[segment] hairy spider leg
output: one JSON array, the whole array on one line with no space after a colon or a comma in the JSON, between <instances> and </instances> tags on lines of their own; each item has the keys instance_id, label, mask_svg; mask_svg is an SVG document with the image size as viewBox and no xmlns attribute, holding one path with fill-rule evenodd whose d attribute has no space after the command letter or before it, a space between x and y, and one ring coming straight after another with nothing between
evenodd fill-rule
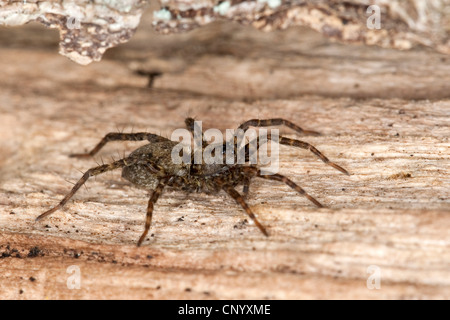
<instances>
[{"instance_id":1,"label":"hairy spider leg","mask_svg":"<svg viewBox=\"0 0 450 320\"><path fill-rule=\"evenodd\" d=\"M143 242L149 231L151 224L153 212L153 209L165 186L165 182L161 181L160 181L150 197L148 204L146 217L145 228L143 233L138 241L137 245L139 248Z\"/></svg>"},{"instance_id":2,"label":"hairy spider leg","mask_svg":"<svg viewBox=\"0 0 450 320\"><path fill-rule=\"evenodd\" d=\"M259 229L265 236L269 236L268 232L266 230L260 223L248 205L243 198L233 187L229 186L224 186L223 189L225 191L239 204L240 204L247 214L253 221L255 224Z\"/></svg>"},{"instance_id":3,"label":"hairy spider leg","mask_svg":"<svg viewBox=\"0 0 450 320\"><path fill-rule=\"evenodd\" d=\"M282 182L284 183L305 197L310 201L320 208L324 207L323 205L314 198L308 194L306 193L307 192L291 180L285 176L279 174L267 175L263 175L260 170L258 170L257 175L257 177L269 180L273 180Z\"/></svg>"},{"instance_id":4,"label":"hairy spider leg","mask_svg":"<svg viewBox=\"0 0 450 320\"><path fill-rule=\"evenodd\" d=\"M246 132L251 126L256 127L282 126L285 126L292 129L298 133L302 134L315 135L320 135L320 133L315 131L309 130L305 130L298 126L292 122L282 118L272 118L270 119L252 119L245 122L239 125L238 130L240 129ZM237 159L237 151L238 147L237 145L238 141L236 135L234 138L234 142L235 162ZM247 144L245 148L248 148Z\"/></svg>"},{"instance_id":5,"label":"hairy spider leg","mask_svg":"<svg viewBox=\"0 0 450 320\"><path fill-rule=\"evenodd\" d=\"M261 170L254 166L250 166L242 168L244 175L250 179L254 177L258 177L263 179L279 181L284 183L299 193L304 196L318 207L320 208L325 207L314 198L308 194L307 194L305 190L299 186L294 182L285 176L278 174L264 174Z\"/></svg>"},{"instance_id":6,"label":"hairy spider leg","mask_svg":"<svg viewBox=\"0 0 450 320\"><path fill-rule=\"evenodd\" d=\"M310 144L306 142L299 140L287 138L280 136L279 135L279 139L278 143L284 145L296 147L308 150L313 153L326 164L347 175L351 175L348 171L335 163L330 161L325 155L316 148ZM262 144L267 143L271 138L271 134L269 133L265 136L256 137L257 141L257 149L253 152L256 152ZM245 160L248 161L253 154L250 154L249 146L250 146L252 142L250 142L245 145Z\"/></svg>"},{"instance_id":7,"label":"hairy spider leg","mask_svg":"<svg viewBox=\"0 0 450 320\"><path fill-rule=\"evenodd\" d=\"M101 150L108 142L117 141L142 141L147 140L150 142L159 142L170 141L163 137L154 134L142 132L138 133L122 133L112 132L105 135L102 139L89 153L72 154L68 156L72 157L83 158L93 156Z\"/></svg>"},{"instance_id":8,"label":"hairy spider leg","mask_svg":"<svg viewBox=\"0 0 450 320\"><path fill-rule=\"evenodd\" d=\"M316 135L320 135L320 133L315 131L307 130L305 130L293 123L287 120L280 118L274 118L270 119L252 119L245 122L241 124L237 129L241 129L245 131L251 126L257 127L280 126L285 126L292 129L301 134Z\"/></svg>"},{"instance_id":9,"label":"hairy spider leg","mask_svg":"<svg viewBox=\"0 0 450 320\"><path fill-rule=\"evenodd\" d=\"M207 141L204 138L203 131L199 128L197 123L194 121L197 121L193 118L189 117L185 119L185 123L186 127L191 133L194 139L194 144L198 142L195 140L201 138L201 149L196 152L201 151L202 157L201 155L202 162L203 160L203 155L204 147L205 149L208 145ZM194 174L200 170L201 170L201 164L195 164L195 159L196 151L195 153L196 148L194 148L194 152L191 153L191 172ZM199 132L201 133L201 137L197 137L195 136L195 132Z\"/></svg>"},{"instance_id":10,"label":"hairy spider leg","mask_svg":"<svg viewBox=\"0 0 450 320\"><path fill-rule=\"evenodd\" d=\"M58 205L47 211L36 218L36 222L50 215L56 211L64 206L74 195L78 190L90 177L94 176L113 170L135 164L140 160L135 157L129 157L107 164L101 165L87 170L74 186L70 192L62 199Z\"/></svg>"},{"instance_id":11,"label":"hairy spider leg","mask_svg":"<svg viewBox=\"0 0 450 320\"><path fill-rule=\"evenodd\" d=\"M195 123L196 120L192 118L186 118L185 121L186 128L190 131L193 137L196 138L195 135L195 131L196 131L201 133L202 149L203 148L207 147L208 143L207 142L204 138L203 131L199 128L197 123ZM194 129L198 128L197 129L197 130Z\"/></svg>"},{"instance_id":12,"label":"hairy spider leg","mask_svg":"<svg viewBox=\"0 0 450 320\"><path fill-rule=\"evenodd\" d=\"M243 182L243 197L244 199L247 198L247 197L249 193L250 186L251 180L248 176L244 177Z\"/></svg>"}]
</instances>

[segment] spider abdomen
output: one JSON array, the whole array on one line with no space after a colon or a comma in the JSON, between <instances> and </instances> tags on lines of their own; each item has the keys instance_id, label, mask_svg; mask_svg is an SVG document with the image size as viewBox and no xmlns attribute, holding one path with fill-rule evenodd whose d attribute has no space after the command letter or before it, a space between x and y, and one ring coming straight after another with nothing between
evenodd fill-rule
<instances>
[{"instance_id":1,"label":"spider abdomen","mask_svg":"<svg viewBox=\"0 0 450 320\"><path fill-rule=\"evenodd\" d=\"M135 186L146 189L151 190L155 189L158 184L159 179L156 174L151 172L147 166L143 165L134 165L132 166L124 167L122 171L122 177L127 180L134 184Z\"/></svg>"}]
</instances>

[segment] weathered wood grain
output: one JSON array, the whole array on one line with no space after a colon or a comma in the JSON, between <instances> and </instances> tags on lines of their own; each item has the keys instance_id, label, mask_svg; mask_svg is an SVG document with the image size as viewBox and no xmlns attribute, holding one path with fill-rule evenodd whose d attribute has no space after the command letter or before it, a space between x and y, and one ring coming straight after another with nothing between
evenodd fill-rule
<instances>
[{"instance_id":1,"label":"weathered wood grain","mask_svg":"<svg viewBox=\"0 0 450 320\"><path fill-rule=\"evenodd\" d=\"M0 281L0 299L177 298L219 299L250 298L273 299L330 298L369 299L450 298L450 141L449 63L444 56L425 51L402 52L332 44L314 34L297 29L275 34L263 34L229 25L216 25L190 34L164 38L138 33L129 46L111 52L108 60L82 68L44 48L27 49L26 43L0 49ZM36 216L58 203L84 171L100 162L116 158L140 145L135 143L113 143L92 160L70 159L69 153L89 150L109 131L148 131L169 136L173 130L183 126L183 118L189 115L202 120L205 128L231 129L250 118L286 117L305 128L322 132L319 137L302 137L352 173L349 178L320 162L307 151L281 147L280 172L291 178L328 207L318 209L283 185L262 180L253 183L248 201L272 236L265 238L254 226L244 222L246 216L236 204L224 194L210 196L169 191L162 196L155 209L151 235L141 248L134 247L142 231L148 197L147 192L132 187L115 172L91 180L65 208L42 222L33 222ZM152 70L164 68L153 89L146 88L147 80L131 71L138 69ZM368 269L373 264L381 269L381 290L367 289ZM77 265L81 272L81 290L69 290L67 267ZM296 137L290 130L282 130L287 136ZM180 68L168 68L178 62Z\"/></svg>"}]
</instances>

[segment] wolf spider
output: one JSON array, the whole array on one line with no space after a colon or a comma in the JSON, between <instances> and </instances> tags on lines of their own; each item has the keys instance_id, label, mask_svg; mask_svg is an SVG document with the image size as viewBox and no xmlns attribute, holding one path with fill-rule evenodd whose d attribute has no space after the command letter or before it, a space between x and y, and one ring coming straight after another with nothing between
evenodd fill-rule
<instances>
[{"instance_id":1,"label":"wolf spider","mask_svg":"<svg viewBox=\"0 0 450 320\"><path fill-rule=\"evenodd\" d=\"M141 132L139 133L109 133L88 153L70 155L70 157L83 158L92 157L110 141L141 141L146 140L150 142L134 151L128 156L108 164L100 165L87 170L66 196L56 206L37 217L36 221L41 220L63 207L89 178L115 169L122 168L122 177L138 187L153 191L148 203L144 232L138 241L137 246L141 246L147 235L152 221L153 207L162 193L164 188L169 187L189 192L202 192L210 194L216 194L223 190L236 201L245 211L249 217L264 235L268 236L266 229L258 220L244 199L248 193L251 180L255 177L270 180L276 180L284 183L305 197L319 208L324 206L308 194L299 186L288 178L280 174L264 175L258 167L253 165L232 164L199 164L174 164L171 157L172 150L178 143L154 134ZM250 126L257 127L263 127L283 125L301 134L310 134L317 135L317 132L304 130L288 120L277 118L264 120L254 119L242 123L239 128L246 132ZM317 156L325 163L345 174L350 175L345 169L332 162L313 146L306 142L280 136L277 143L309 150ZM189 131L193 134L195 124L193 118L186 118L185 123ZM245 161L249 161L250 151L250 141L245 146ZM271 138L268 134L265 140L257 139L257 149ZM243 184L243 195L237 192L235 186ZM233 142L228 141L223 143L232 143L237 151L236 137ZM203 149L208 144L203 140Z\"/></svg>"}]
</instances>

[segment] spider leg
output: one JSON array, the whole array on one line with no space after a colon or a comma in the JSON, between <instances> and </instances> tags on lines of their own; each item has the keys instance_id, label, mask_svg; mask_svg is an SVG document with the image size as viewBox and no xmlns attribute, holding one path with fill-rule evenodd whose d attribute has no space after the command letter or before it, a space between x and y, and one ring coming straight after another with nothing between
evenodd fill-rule
<instances>
[{"instance_id":1,"label":"spider leg","mask_svg":"<svg viewBox=\"0 0 450 320\"><path fill-rule=\"evenodd\" d=\"M186 118L185 121L186 128L189 130L194 138L195 139L201 139L202 143L202 148L204 148L208 145L204 138L203 132L202 131L195 122L196 120L192 118ZM201 133L201 137L196 137L195 132L199 132Z\"/></svg>"},{"instance_id":2,"label":"spider leg","mask_svg":"<svg viewBox=\"0 0 450 320\"><path fill-rule=\"evenodd\" d=\"M115 141L140 141L147 140L150 142L159 142L168 141L168 139L154 134L142 132L138 133L125 133L111 132L106 135L89 153L72 154L68 156L72 157L83 158L93 156L101 150L108 142Z\"/></svg>"},{"instance_id":3,"label":"spider leg","mask_svg":"<svg viewBox=\"0 0 450 320\"><path fill-rule=\"evenodd\" d=\"M256 176L264 179L284 182L284 183L304 196L318 207L321 208L324 206L315 199L309 195L299 186L288 178L284 176L279 174L267 175L263 175L259 169L256 175Z\"/></svg>"},{"instance_id":4,"label":"spider leg","mask_svg":"<svg viewBox=\"0 0 450 320\"><path fill-rule=\"evenodd\" d=\"M299 140L292 139L283 137L280 137L280 139L279 143L285 145L292 146L308 150L315 154L317 156L325 163L330 166L347 175L350 175L349 172L340 166L332 162L322 153L316 148L310 144L306 142Z\"/></svg>"},{"instance_id":5,"label":"spider leg","mask_svg":"<svg viewBox=\"0 0 450 320\"><path fill-rule=\"evenodd\" d=\"M244 177L243 186L243 197L244 199L247 198L248 194L249 194L250 182L250 178L248 177Z\"/></svg>"},{"instance_id":6,"label":"spider leg","mask_svg":"<svg viewBox=\"0 0 450 320\"><path fill-rule=\"evenodd\" d=\"M73 187L71 191L60 201L60 203L51 209L40 215L35 219L38 221L50 215L56 211L61 208L71 199L81 186L85 184L85 183L90 177L98 175L118 168L122 168L131 165L135 164L138 160L137 158L128 157L114 162L113 163L101 165L87 170L79 180Z\"/></svg>"},{"instance_id":7,"label":"spider leg","mask_svg":"<svg viewBox=\"0 0 450 320\"><path fill-rule=\"evenodd\" d=\"M191 153L191 172L193 173L197 172L201 170L201 164L196 164L195 160L199 153L203 162L203 151L208 145L207 141L204 138L203 132L196 122L194 118L187 117L185 121L186 128L190 131L194 139L194 152ZM200 136L197 134L200 133Z\"/></svg>"},{"instance_id":8,"label":"spider leg","mask_svg":"<svg viewBox=\"0 0 450 320\"><path fill-rule=\"evenodd\" d=\"M315 154L318 157L325 163L330 166L347 175L350 175L348 171L343 168L335 163L330 161L325 155L316 148L310 144L306 142L299 140L287 138L280 136L278 143L284 145L292 146L308 150ZM267 141L271 139L271 134L268 132L267 137L263 136L258 137L257 144L257 148L252 152L256 152L262 144L267 143ZM252 142L250 142L245 145L245 161L249 161L250 157L254 153L250 154L249 146Z\"/></svg>"},{"instance_id":9,"label":"spider leg","mask_svg":"<svg viewBox=\"0 0 450 320\"><path fill-rule=\"evenodd\" d=\"M241 124L238 128L238 130L242 130L244 133L248 130L250 126L257 127L280 126L285 126L292 129L301 134L320 135L320 133L315 131L305 130L293 123L287 120L280 118L273 118L269 119L252 119L245 122ZM234 145L235 161L236 161L238 146L237 147L238 141L236 134L235 135L233 143ZM244 146L247 150L248 144ZM224 149L226 145L226 141L224 147Z\"/></svg>"},{"instance_id":10,"label":"spider leg","mask_svg":"<svg viewBox=\"0 0 450 320\"><path fill-rule=\"evenodd\" d=\"M243 198L234 188L227 186L223 188L237 203L241 205L249 217L250 218L252 219L255 224L259 229L265 236L268 236L268 232L266 230L260 223L248 205Z\"/></svg>"},{"instance_id":11,"label":"spider leg","mask_svg":"<svg viewBox=\"0 0 450 320\"><path fill-rule=\"evenodd\" d=\"M139 248L143 242L149 231L151 224L154 205L157 201L161 194L165 186L165 184L160 181L159 183L153 192L151 198L150 198L148 203L146 219L144 232L143 233L138 241L137 245Z\"/></svg>"},{"instance_id":12,"label":"spider leg","mask_svg":"<svg viewBox=\"0 0 450 320\"><path fill-rule=\"evenodd\" d=\"M299 133L304 134L316 135L320 135L321 134L315 131L305 130L293 123L287 120L280 118L274 118L270 119L252 119L245 122L241 124L237 129L241 129L245 131L251 126L257 127L280 126L282 125L292 129Z\"/></svg>"}]
</instances>

